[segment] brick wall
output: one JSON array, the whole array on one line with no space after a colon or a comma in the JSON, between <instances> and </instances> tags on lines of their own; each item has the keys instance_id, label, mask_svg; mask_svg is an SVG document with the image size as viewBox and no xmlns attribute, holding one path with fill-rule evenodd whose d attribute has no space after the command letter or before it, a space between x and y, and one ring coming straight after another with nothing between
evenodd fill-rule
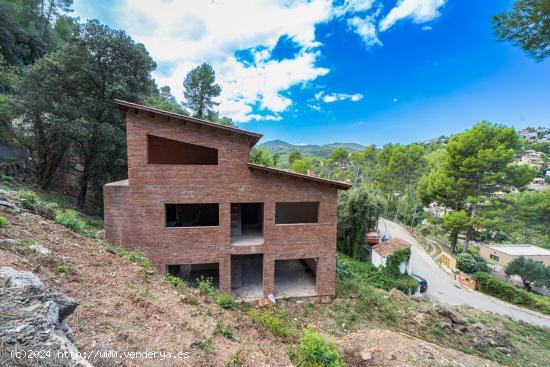
<instances>
[{"instance_id":1,"label":"brick wall","mask_svg":"<svg viewBox=\"0 0 550 367\"><path fill-rule=\"evenodd\" d=\"M231 255L263 253L264 295L274 292L274 261L278 259L318 258L317 271L317 295L332 295L335 290L336 227L337 191L335 186L261 171L250 171L247 165L250 142L245 135L174 120L168 121L158 114L154 119L149 113L128 111L126 115L127 127L129 180L124 182L105 185L105 227L107 239L125 247L138 249L146 254L162 272L168 264L219 263L220 279L220 289L228 292L231 288ZM212 166L147 165L147 134L173 139L218 149L219 164ZM264 203L263 234L265 244L254 246L231 246L230 241L230 203L259 202ZM220 222L218 227L165 227L165 203L213 203L219 203ZM285 201L320 201L318 223L308 224L274 225L275 203Z\"/></svg>"}]
</instances>

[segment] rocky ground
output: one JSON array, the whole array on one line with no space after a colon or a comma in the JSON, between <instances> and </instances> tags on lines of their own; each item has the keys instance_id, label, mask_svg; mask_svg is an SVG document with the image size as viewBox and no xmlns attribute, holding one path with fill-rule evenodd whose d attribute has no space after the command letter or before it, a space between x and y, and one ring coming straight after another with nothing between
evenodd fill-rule
<instances>
[{"instance_id":1,"label":"rocky ground","mask_svg":"<svg viewBox=\"0 0 550 367\"><path fill-rule=\"evenodd\" d=\"M32 272L34 282L44 284L43 291L66 300L69 312L62 311L54 296L46 297L37 307L42 308L40 326L49 318L47 307L58 308L58 318L51 320L46 335L57 336L65 341L59 345L37 343L34 336L27 338L14 331L16 318L10 320L4 312L0 313L0 323L11 322L9 328L0 328L0 337L4 342L4 350L16 345L23 348L40 346L56 349L71 348L70 340L95 366L292 366L286 350L298 341L279 338L261 326L252 322L247 312L250 306L238 305L232 310L223 309L191 288L183 294L177 291L160 275L110 251L97 239L84 237L46 218L22 209L13 192L0 193L0 215L7 219L8 224L0 228L0 268ZM387 329L379 321L375 324L362 323L352 330L334 333L324 326L331 324L326 319L318 322L302 316L310 304L306 300L285 305L295 315L294 322L302 327L311 323L329 338L335 340L348 365L367 366L492 366L497 363L404 334L392 327ZM478 325L450 309L425 301L410 319L439 319L449 335L468 333L471 337L489 345L487 338L505 353L514 349L507 338L494 329ZM30 296L20 294L4 284L0 304L3 310ZM142 356L126 356L120 359L121 353L130 352L170 352L173 356L180 352L181 357L161 360L160 354L154 358L137 358ZM348 299L338 299L331 305L311 305L326 313ZM220 332L220 323L229 327L230 332ZM73 365L86 362L75 360ZM390 296L397 300L402 296Z\"/></svg>"}]
</instances>

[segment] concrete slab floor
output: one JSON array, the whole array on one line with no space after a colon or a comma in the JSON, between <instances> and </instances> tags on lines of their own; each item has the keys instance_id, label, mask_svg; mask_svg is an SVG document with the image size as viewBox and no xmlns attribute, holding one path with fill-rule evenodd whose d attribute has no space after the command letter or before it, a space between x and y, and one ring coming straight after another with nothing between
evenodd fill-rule
<instances>
[{"instance_id":1,"label":"concrete slab floor","mask_svg":"<svg viewBox=\"0 0 550 367\"><path fill-rule=\"evenodd\" d=\"M293 260L277 260L275 263L275 292L274 296L279 298L286 297L299 297L316 296L316 283L315 274L299 260Z\"/></svg>"},{"instance_id":2,"label":"concrete slab floor","mask_svg":"<svg viewBox=\"0 0 550 367\"><path fill-rule=\"evenodd\" d=\"M249 232L244 232L240 235L231 236L231 245L238 246L249 246L262 245L264 242L263 234L259 231L251 231Z\"/></svg>"}]
</instances>

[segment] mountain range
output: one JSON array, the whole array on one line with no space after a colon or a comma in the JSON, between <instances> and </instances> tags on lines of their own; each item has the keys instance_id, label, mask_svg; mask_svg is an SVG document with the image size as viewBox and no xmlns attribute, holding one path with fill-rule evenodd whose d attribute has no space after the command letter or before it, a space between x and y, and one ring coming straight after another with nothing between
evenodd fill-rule
<instances>
[{"instance_id":1,"label":"mountain range","mask_svg":"<svg viewBox=\"0 0 550 367\"><path fill-rule=\"evenodd\" d=\"M284 155L293 150L297 150L306 155L321 157L327 157L331 152L333 150L340 147L345 149L350 152L363 150L365 146L355 143L333 143L320 145L306 144L302 145L298 144L293 144L280 140L273 140L262 143L257 147L265 147L273 154L277 153Z\"/></svg>"}]
</instances>

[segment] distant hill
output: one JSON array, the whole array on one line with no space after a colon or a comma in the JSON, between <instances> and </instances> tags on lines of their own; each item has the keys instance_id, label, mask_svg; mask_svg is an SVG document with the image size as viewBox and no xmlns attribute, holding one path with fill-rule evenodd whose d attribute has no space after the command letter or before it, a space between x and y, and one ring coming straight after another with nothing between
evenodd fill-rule
<instances>
[{"instance_id":1,"label":"distant hill","mask_svg":"<svg viewBox=\"0 0 550 367\"><path fill-rule=\"evenodd\" d=\"M323 158L328 156L333 149L341 147L350 152L363 150L365 146L355 143L334 143L319 145L313 145L309 144L305 145L294 145L281 140L271 140L273 141L268 141L259 145L259 147L266 147L272 154L277 153L284 155L295 149L305 155L309 155Z\"/></svg>"}]
</instances>

